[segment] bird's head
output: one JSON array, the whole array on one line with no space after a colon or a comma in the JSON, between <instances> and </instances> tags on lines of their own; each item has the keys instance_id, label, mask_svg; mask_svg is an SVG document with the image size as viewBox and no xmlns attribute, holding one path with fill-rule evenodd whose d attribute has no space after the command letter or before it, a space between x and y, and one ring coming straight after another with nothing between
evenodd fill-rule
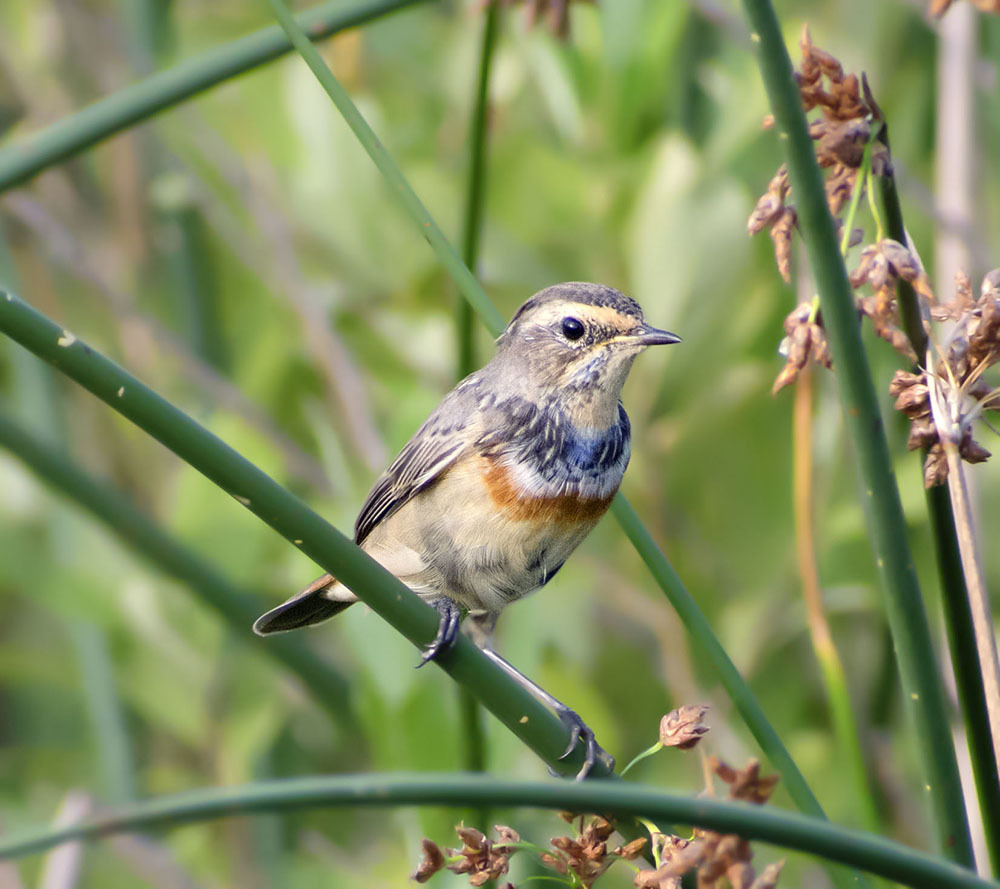
<instances>
[{"instance_id":1,"label":"bird's head","mask_svg":"<svg viewBox=\"0 0 1000 889\"><path fill-rule=\"evenodd\" d=\"M554 285L535 294L523 304L498 340L498 355L508 367L520 368L534 388L565 393L567 398L616 403L634 357L649 346L680 342L680 336L646 325L640 306L633 299L610 287L589 283L572 282Z\"/></svg>"}]
</instances>

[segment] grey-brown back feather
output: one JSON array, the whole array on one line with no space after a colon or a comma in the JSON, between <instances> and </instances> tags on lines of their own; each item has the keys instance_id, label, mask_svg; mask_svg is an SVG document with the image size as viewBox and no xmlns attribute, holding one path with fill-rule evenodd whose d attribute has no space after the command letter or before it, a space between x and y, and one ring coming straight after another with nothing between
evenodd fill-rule
<instances>
[{"instance_id":1,"label":"grey-brown back feather","mask_svg":"<svg viewBox=\"0 0 1000 889\"><path fill-rule=\"evenodd\" d=\"M469 437L460 434L475 421L478 408L476 391L479 374L473 374L451 391L404 447L397 457L375 484L362 507L355 524L355 542L361 545L374 528L438 478L449 467L454 464L469 445Z\"/></svg>"}]
</instances>

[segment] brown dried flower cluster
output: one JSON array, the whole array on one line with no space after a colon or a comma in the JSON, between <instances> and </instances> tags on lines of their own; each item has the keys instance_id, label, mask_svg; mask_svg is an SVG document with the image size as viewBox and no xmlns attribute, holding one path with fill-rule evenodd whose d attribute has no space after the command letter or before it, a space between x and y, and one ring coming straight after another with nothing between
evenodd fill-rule
<instances>
[{"instance_id":1,"label":"brown dried flower cluster","mask_svg":"<svg viewBox=\"0 0 1000 889\"><path fill-rule=\"evenodd\" d=\"M455 873L469 875L470 885L478 887L507 873L513 844L520 843L520 837L512 828L501 825L494 827L500 839L495 842L476 829L459 825L454 829L463 843L462 849L441 849L429 839L424 839L422 845L424 858L411 877L416 883L425 883L436 873L444 867ZM446 856L457 860L446 864Z\"/></svg>"},{"instance_id":2,"label":"brown dried flower cluster","mask_svg":"<svg viewBox=\"0 0 1000 889\"><path fill-rule=\"evenodd\" d=\"M615 829L612 822L600 816L595 816L588 822L581 816L577 837L563 836L553 838L551 842L554 852L541 855L542 862L564 876L572 872L578 879L579 884L588 889L610 866L619 857L630 858L640 854L646 842L644 838L609 852L607 841ZM573 814L566 813L562 816L570 823L576 818Z\"/></svg>"},{"instance_id":3,"label":"brown dried flower cluster","mask_svg":"<svg viewBox=\"0 0 1000 889\"><path fill-rule=\"evenodd\" d=\"M645 837L609 849L608 841L615 829L614 822L600 816L587 817L573 813L560 813L563 820L571 824L579 818L578 835L554 837L551 841L551 850L542 853L540 857L543 864L562 875L573 874L574 885L588 889L617 860L631 860L641 855L648 841ZM471 886L478 886L507 874L509 867L509 857L516 850L513 846L521 842L519 835L510 827L499 825L495 827L499 839L494 842L477 830L460 825L455 829L463 843L461 850L441 849L429 839L423 839L423 859L410 878L419 883L427 882L434 874L445 868L459 874L468 874ZM506 883L504 889L513 889L512 884Z\"/></svg>"},{"instance_id":4,"label":"brown dried flower cluster","mask_svg":"<svg viewBox=\"0 0 1000 889\"><path fill-rule=\"evenodd\" d=\"M871 140L873 128L881 125L882 115L863 77L845 73L837 58L814 46L806 28L801 39L802 61L795 75L806 112L819 108L823 115L809 124L818 162L828 173L825 184L828 205L841 231L845 223L839 216L855 189L866 146ZM870 318L876 333L905 355L914 359L907 337L899 328L895 289L898 280L906 281L928 300L933 300L927 280L919 261L901 243L884 238L862 250L857 268L850 278L854 288L870 283L873 294L856 298L860 315ZM772 387L774 393L795 380L810 359L828 368L832 363L821 318L814 305L805 302L785 317L782 350L787 362ZM790 190L786 166L782 165L758 202L747 225L751 235L768 228L774 244L777 267L785 280L791 281L792 234L796 226L795 207L787 202ZM888 175L892 170L886 145L876 140L871 147L871 170L876 175ZM864 239L864 230L852 227L847 246L859 245Z\"/></svg>"},{"instance_id":5,"label":"brown dried flower cluster","mask_svg":"<svg viewBox=\"0 0 1000 889\"><path fill-rule=\"evenodd\" d=\"M811 358L817 363L827 368L833 367L824 328L821 323L821 317L810 302L803 302L787 315L783 324L785 335L780 348L781 353L786 357L786 364L772 385L772 394L776 393L785 386L793 382Z\"/></svg>"},{"instance_id":6,"label":"brown dried flower cluster","mask_svg":"<svg viewBox=\"0 0 1000 889\"><path fill-rule=\"evenodd\" d=\"M637 889L680 889L681 877L690 870L697 870L699 889L712 889L725 876L734 889L774 889L783 862L767 867L758 877L751 863L753 853L749 843L735 835L725 835L698 829L691 838L653 833L655 869L638 869L634 882ZM581 889L590 889L615 861L631 861L645 854L651 841L644 837L616 846L609 845L616 824L604 816L564 812L559 815L568 825L577 824L576 834L552 837L550 850L540 852L540 862ZM496 825L498 840L492 841L479 831L460 825L455 829L463 844L461 850L441 849L429 839L423 840L423 859L410 878L421 884L442 869L469 875L470 885L479 886L508 874L510 856L521 847L539 848L526 844L522 847L519 834L508 826ZM728 787L728 798L761 805L768 800L778 780L777 776L762 776L758 762L752 760L740 771L714 757L709 758L710 768ZM662 718L659 729L660 745L689 750L709 731L703 721L708 708L702 705L679 707ZM515 889L509 881L500 889Z\"/></svg>"},{"instance_id":7,"label":"brown dried flower cluster","mask_svg":"<svg viewBox=\"0 0 1000 889\"><path fill-rule=\"evenodd\" d=\"M659 850L661 864L657 869L640 870L635 879L636 889L680 889L681 877L690 870L697 870L699 889L708 889L717 885L725 877L734 889L774 889L784 861L768 865L758 876L752 864L753 852L749 843L737 835L697 829L690 841L673 835L661 838ZM735 769L713 756L709 761L713 772L729 786L728 798L762 805L769 799L778 780L777 775L761 776L759 762L752 759L742 771Z\"/></svg>"},{"instance_id":8,"label":"brown dried flower cluster","mask_svg":"<svg viewBox=\"0 0 1000 889\"><path fill-rule=\"evenodd\" d=\"M829 169L826 185L827 201L835 217L851 196L872 127L882 118L865 84L864 97L855 74L845 74L837 58L813 46L808 29L804 29L800 44L803 53L800 68L795 73L805 111L820 108L823 116L810 123L810 135L815 142L817 158L821 167ZM786 281L791 281L791 236L797 222L794 206L785 203L790 191L787 168L782 164L748 220L748 232L752 235L768 228L774 242L776 261L780 272ZM875 143L872 154L872 170L878 174L885 173L890 163L885 145ZM773 126L773 117L765 118L765 127Z\"/></svg>"},{"instance_id":9,"label":"brown dried flower cluster","mask_svg":"<svg viewBox=\"0 0 1000 889\"><path fill-rule=\"evenodd\" d=\"M505 6L524 5L526 26L531 29L539 20L544 18L549 29L556 37L565 40L569 38L569 7L574 0L485 0L483 7L489 6L491 3L498 2ZM575 2L585 2L592 3L596 0L575 0Z\"/></svg>"},{"instance_id":10,"label":"brown dried flower cluster","mask_svg":"<svg viewBox=\"0 0 1000 889\"><path fill-rule=\"evenodd\" d=\"M961 458L970 463L984 462L992 454L973 438L972 423L984 410L1000 408L1000 391L982 380L982 373L1000 360L1000 268L984 276L978 300L974 299L969 279L961 272L956 278L956 297L951 303L932 308L932 316L939 320L955 321L956 325L937 363L934 381L940 395L940 410L936 413L933 407L930 389L931 381L926 370L916 373L897 371L890 385L890 393L896 400L894 406L912 420L907 449L928 449L924 470L925 484L927 488L944 483L948 474L947 458L941 436L942 429L955 444Z\"/></svg>"},{"instance_id":11,"label":"brown dried flower cluster","mask_svg":"<svg viewBox=\"0 0 1000 889\"><path fill-rule=\"evenodd\" d=\"M874 331L903 355L915 362L916 357L907 337L898 327L898 311L896 303L897 283L901 280L909 283L917 294L932 303L934 299L927 277L917 257L899 242L885 238L864 248L860 255L858 266L850 276L850 283L855 289L869 283L874 294L869 297L858 297L857 302L860 312L871 319Z\"/></svg>"}]
</instances>

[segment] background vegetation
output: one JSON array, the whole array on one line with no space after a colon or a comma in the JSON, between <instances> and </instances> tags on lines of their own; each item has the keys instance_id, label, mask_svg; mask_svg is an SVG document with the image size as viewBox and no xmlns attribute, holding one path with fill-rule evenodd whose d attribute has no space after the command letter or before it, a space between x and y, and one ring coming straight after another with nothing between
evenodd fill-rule
<instances>
[{"instance_id":1,"label":"background vegetation","mask_svg":"<svg viewBox=\"0 0 1000 889\"><path fill-rule=\"evenodd\" d=\"M792 503L792 391L771 398L782 320L800 297L777 276L767 239L748 240L745 221L780 160L776 137L759 126L768 106L739 10L726 4L611 0L573 7L570 41L527 27L517 9L504 13L492 78L488 175L479 277L506 317L531 293L557 280L602 280L638 298L651 322L682 334L685 345L641 357L624 394L635 436L625 491L708 617L833 821L861 825L865 815L834 737L806 621L796 563ZM1 197L0 281L161 391L347 532L371 481L456 379L456 290L300 59L294 56L241 77ZM267 642L230 630L191 589L170 579L4 454L0 456L0 810L4 831L48 821L73 789L104 802L262 777L367 771L460 769L466 758L456 687L440 670L413 671L414 649L364 608L295 640L329 660L348 683L355 724L321 706L263 652ZM998 24L958 5L948 17L972 19L959 71L917 5L889 1L777 4L790 44L807 21L818 44L867 77L890 124L907 226L941 292L950 293L955 234L974 282L996 262L999 196ZM735 764L759 753L701 651L693 647L617 525L606 520L543 593L508 610L499 627L500 650L514 663L581 713L622 764L654 741L660 715L679 704L709 702L710 748ZM316 566L221 492L98 402L6 340L0 343L0 403L7 414L127 494L264 610L313 578ZM156 69L271 23L266 5L243 2L9 0L0 7L0 115L13 142ZM150 846L126 839L89 848L77 886L403 885L424 834L445 843L461 809L269 816L176 830ZM422 4L322 44L322 52L448 235L460 242L482 19L478 4ZM813 450L819 568L832 629L846 667L884 833L931 849L916 765L833 377L817 374ZM904 451L905 422L887 419L923 590L936 628L940 611L918 458ZM988 585L997 587L1000 481L995 461L974 470ZM545 767L498 723L486 720L489 772L537 778ZM668 753L639 765L641 780L682 791L702 787L699 754ZM543 844L562 827L549 814L494 812ZM956 86L936 87L948 75L963 77L975 100L964 120L948 120ZM899 357L876 339L868 349L882 394ZM823 879L812 860L792 858L783 885ZM21 865L25 885L41 885L52 859ZM967 184L938 186L934 165L967 171ZM975 136L964 150L948 141L964 126ZM478 360L489 356L489 336L476 327Z\"/></svg>"}]
</instances>

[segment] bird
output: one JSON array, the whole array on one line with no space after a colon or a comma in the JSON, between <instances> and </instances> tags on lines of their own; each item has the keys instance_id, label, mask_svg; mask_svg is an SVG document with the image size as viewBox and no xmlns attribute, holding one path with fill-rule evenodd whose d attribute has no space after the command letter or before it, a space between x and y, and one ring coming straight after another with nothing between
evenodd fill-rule
<instances>
[{"instance_id":1,"label":"bird","mask_svg":"<svg viewBox=\"0 0 1000 889\"><path fill-rule=\"evenodd\" d=\"M579 777L585 777L600 756L614 764L579 715L528 678L494 650L493 638L498 616L507 605L546 585L606 512L621 483L630 457L630 421L619 396L635 357L650 346L680 343L678 335L647 325L638 302L610 286L582 282L555 284L529 297L497 339L494 358L452 388L375 483L356 518L355 543L439 612L439 628L418 666L442 656L454 642L461 628L500 667L553 711L571 732L565 758L582 739L587 747ZM297 594L257 619L252 629L261 636L325 622L359 600L353 592L326 573Z\"/></svg>"}]
</instances>

